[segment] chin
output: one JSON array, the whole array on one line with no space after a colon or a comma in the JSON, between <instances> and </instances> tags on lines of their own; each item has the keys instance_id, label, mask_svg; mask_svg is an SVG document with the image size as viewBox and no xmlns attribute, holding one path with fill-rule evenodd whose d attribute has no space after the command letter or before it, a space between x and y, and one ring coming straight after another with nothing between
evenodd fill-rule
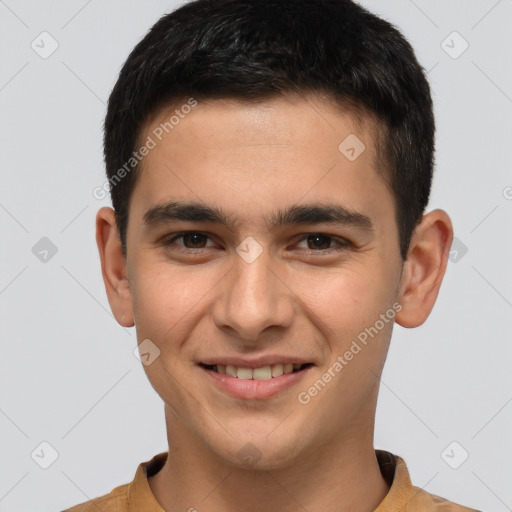
<instances>
[{"instance_id":1,"label":"chin","mask_svg":"<svg viewBox=\"0 0 512 512\"><path fill-rule=\"evenodd\" d=\"M290 435L289 431L283 436L274 435L275 432L269 435L269 430L261 430L252 430L250 434L245 435L240 435L234 438L226 439L227 444L222 447L212 447L216 453L232 467L237 469L262 470L260 471L276 470L289 466L298 454L301 449L301 444L300 439Z\"/></svg>"}]
</instances>

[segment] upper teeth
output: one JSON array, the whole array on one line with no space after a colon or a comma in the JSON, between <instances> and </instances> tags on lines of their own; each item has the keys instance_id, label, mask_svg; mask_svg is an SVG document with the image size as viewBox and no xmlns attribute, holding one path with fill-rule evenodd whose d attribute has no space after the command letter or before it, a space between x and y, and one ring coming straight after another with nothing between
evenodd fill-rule
<instances>
[{"instance_id":1,"label":"upper teeth","mask_svg":"<svg viewBox=\"0 0 512 512\"><path fill-rule=\"evenodd\" d=\"M249 368L237 367L230 365L224 366L226 365L216 364L217 372L221 374L226 374L232 377L236 377L240 379L247 379L266 380L286 374L292 373L295 370L297 370L303 365L299 364L287 363L285 364L276 364L253 369Z\"/></svg>"}]
</instances>

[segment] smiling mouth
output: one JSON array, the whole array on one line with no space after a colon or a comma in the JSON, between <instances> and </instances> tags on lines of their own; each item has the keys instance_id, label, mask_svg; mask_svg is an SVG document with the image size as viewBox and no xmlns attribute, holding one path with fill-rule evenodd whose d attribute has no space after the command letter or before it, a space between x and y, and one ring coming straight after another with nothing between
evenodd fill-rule
<instances>
[{"instance_id":1,"label":"smiling mouth","mask_svg":"<svg viewBox=\"0 0 512 512\"><path fill-rule=\"evenodd\" d=\"M285 374L297 373L306 369L312 366L312 363L300 364L294 364L292 363L269 365L258 368L246 368L229 365L224 365L218 364L210 365L199 363L199 366L216 373L228 375L230 377L246 380L254 379L255 380L267 380L279 377Z\"/></svg>"}]
</instances>

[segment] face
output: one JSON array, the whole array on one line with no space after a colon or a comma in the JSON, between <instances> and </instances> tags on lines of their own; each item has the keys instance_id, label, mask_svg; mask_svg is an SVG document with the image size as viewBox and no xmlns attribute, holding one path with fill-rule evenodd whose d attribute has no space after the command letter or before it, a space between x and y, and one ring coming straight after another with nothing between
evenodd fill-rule
<instances>
[{"instance_id":1,"label":"face","mask_svg":"<svg viewBox=\"0 0 512 512\"><path fill-rule=\"evenodd\" d=\"M380 376L391 335L402 270L393 197L376 168L373 138L364 122L357 124L349 113L340 114L326 98L289 96L254 104L222 100L202 101L158 140L154 130L174 113L176 106L159 112L145 127L142 139L152 136L156 144L143 161L142 170L131 197L127 239L126 267L130 298L139 344L145 340L154 361L144 367L150 382L167 406L169 428L232 464L242 464L246 454L262 467L277 468L345 440L371 436Z\"/></svg>"}]
</instances>

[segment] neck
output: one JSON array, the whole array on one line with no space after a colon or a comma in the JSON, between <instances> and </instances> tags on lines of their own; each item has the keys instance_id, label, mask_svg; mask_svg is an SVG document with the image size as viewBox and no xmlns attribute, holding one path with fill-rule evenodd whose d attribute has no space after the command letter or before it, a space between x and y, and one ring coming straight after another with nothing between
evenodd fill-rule
<instances>
[{"instance_id":1,"label":"neck","mask_svg":"<svg viewBox=\"0 0 512 512\"><path fill-rule=\"evenodd\" d=\"M306 510L320 510L328 512L354 511L374 511L390 489L380 471L373 445L373 430L358 425L350 432L335 440L314 449L314 456L302 455L284 468L268 470L260 470L234 467L205 448L183 426L176 423L176 417L166 409L169 444L169 455L163 468L155 475L149 478L149 485L155 497L166 512L205 510L212 512L234 512L250 508L254 512L277 510L281 512L302 512Z\"/></svg>"}]
</instances>

